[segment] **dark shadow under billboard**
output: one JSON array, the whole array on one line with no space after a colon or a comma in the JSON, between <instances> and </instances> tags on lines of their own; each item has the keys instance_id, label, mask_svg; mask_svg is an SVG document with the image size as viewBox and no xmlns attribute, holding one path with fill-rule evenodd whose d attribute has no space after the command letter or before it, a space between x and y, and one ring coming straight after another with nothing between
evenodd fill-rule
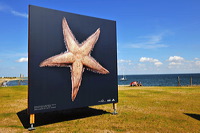
<instances>
[{"instance_id":1,"label":"dark shadow under billboard","mask_svg":"<svg viewBox=\"0 0 200 133\"><path fill-rule=\"evenodd\" d=\"M50 124L57 123L65 121L69 121L73 120L80 119L88 117L96 116L105 114L109 114L111 113L100 109L96 109L88 107L83 107L85 108L71 109L59 111L48 112L42 113L37 114L37 117L35 118L36 124L35 122L34 127L36 127ZM28 128L30 127L30 123L29 116L27 113L27 109L26 109L17 113L17 115L24 128Z\"/></svg>"},{"instance_id":2,"label":"dark shadow under billboard","mask_svg":"<svg viewBox=\"0 0 200 133\"><path fill-rule=\"evenodd\" d=\"M75 14L33 6L29 6L29 57L28 70L29 82L28 84L29 88L28 97L28 110L30 114L60 110L70 109L110 103L118 103L117 70L117 58L116 35L116 22L114 21L91 17Z\"/></svg>"}]
</instances>

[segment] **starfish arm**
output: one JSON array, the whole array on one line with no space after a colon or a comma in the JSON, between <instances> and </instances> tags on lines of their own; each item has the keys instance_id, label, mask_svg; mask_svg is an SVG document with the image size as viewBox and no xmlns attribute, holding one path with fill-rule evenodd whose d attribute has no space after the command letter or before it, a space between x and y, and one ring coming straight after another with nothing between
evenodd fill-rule
<instances>
[{"instance_id":1,"label":"starfish arm","mask_svg":"<svg viewBox=\"0 0 200 133\"><path fill-rule=\"evenodd\" d=\"M66 67L70 64L71 64L75 61L74 56L73 54L69 52L64 52L66 53L62 53L49 58L40 63L40 67L51 66L51 67L55 66L60 67Z\"/></svg>"},{"instance_id":2,"label":"starfish arm","mask_svg":"<svg viewBox=\"0 0 200 133\"><path fill-rule=\"evenodd\" d=\"M96 72L102 74L108 74L109 72L109 71L99 64L95 59L90 56L85 56L82 61L83 65L85 66L90 70L94 72Z\"/></svg>"},{"instance_id":3,"label":"starfish arm","mask_svg":"<svg viewBox=\"0 0 200 133\"><path fill-rule=\"evenodd\" d=\"M67 49L70 51L75 51L79 48L78 43L79 45L78 41L77 41L69 27L67 22L65 18L63 18L62 23L63 32L65 44Z\"/></svg>"},{"instance_id":4,"label":"starfish arm","mask_svg":"<svg viewBox=\"0 0 200 133\"><path fill-rule=\"evenodd\" d=\"M92 50L99 37L100 33L100 28L98 28L95 33L94 33L89 37L82 43L81 48L80 48L83 54L86 55L90 54L90 53Z\"/></svg>"},{"instance_id":5,"label":"starfish arm","mask_svg":"<svg viewBox=\"0 0 200 133\"><path fill-rule=\"evenodd\" d=\"M84 70L83 65L80 61L75 61L72 65L71 69L71 73L72 87L72 96L71 94L72 101L74 101L76 97L79 90L80 84L81 86L82 74Z\"/></svg>"}]
</instances>

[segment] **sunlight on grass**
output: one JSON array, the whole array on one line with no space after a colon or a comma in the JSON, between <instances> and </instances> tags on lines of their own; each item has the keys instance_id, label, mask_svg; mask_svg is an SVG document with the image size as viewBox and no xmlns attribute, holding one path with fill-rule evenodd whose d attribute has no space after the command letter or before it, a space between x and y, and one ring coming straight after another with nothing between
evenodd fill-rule
<instances>
[{"instance_id":1,"label":"sunlight on grass","mask_svg":"<svg viewBox=\"0 0 200 133\"><path fill-rule=\"evenodd\" d=\"M131 87L119 86L119 101L117 110L119 115L112 115L107 113L100 115L65 121L66 120L62 121L37 127L34 132L100 132L196 132L200 131L200 122L198 117L200 116L200 86L170 87ZM0 87L0 97L1 101L0 106L1 107L0 114L0 132L26 132L27 130L23 126L18 117L16 113L17 113L27 108L27 86L16 86L12 87ZM92 108L101 110L109 112L113 112L112 104L104 104L106 105L92 106ZM195 118L190 116L197 116ZM188 114L194 114L189 116Z\"/></svg>"}]
</instances>

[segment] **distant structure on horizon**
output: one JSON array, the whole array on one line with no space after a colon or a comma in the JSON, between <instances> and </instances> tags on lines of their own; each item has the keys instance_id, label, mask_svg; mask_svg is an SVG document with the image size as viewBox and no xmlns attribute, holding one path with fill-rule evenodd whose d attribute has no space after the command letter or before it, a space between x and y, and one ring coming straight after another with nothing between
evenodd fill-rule
<instances>
[{"instance_id":1,"label":"distant structure on horizon","mask_svg":"<svg viewBox=\"0 0 200 133\"><path fill-rule=\"evenodd\" d=\"M20 74L20 78L23 78L25 76L22 74Z\"/></svg>"}]
</instances>

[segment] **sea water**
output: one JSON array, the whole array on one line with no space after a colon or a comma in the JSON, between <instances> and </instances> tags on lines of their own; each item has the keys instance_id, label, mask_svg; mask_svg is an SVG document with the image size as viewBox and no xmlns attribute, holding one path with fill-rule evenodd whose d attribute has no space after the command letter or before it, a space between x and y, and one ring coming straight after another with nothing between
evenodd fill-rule
<instances>
[{"instance_id":1,"label":"sea water","mask_svg":"<svg viewBox=\"0 0 200 133\"><path fill-rule=\"evenodd\" d=\"M185 86L190 85L191 83L191 77L192 79L192 84L195 85L200 85L200 74L157 74L153 75L153 74L151 75L127 75L125 76L127 80L123 81L120 80L121 77L122 79L122 75L119 75L118 78L118 85L129 85L131 82L136 81L141 82L143 86L177 86L178 84L178 76L180 80L180 85ZM10 81L6 84L9 86L26 85L28 85L28 81L29 80L25 79L22 81L20 80Z\"/></svg>"},{"instance_id":2,"label":"sea water","mask_svg":"<svg viewBox=\"0 0 200 133\"><path fill-rule=\"evenodd\" d=\"M17 80L9 81L5 84L8 86L13 86L24 85L28 85L28 78L23 78L23 80Z\"/></svg>"},{"instance_id":3,"label":"sea water","mask_svg":"<svg viewBox=\"0 0 200 133\"><path fill-rule=\"evenodd\" d=\"M186 86L191 84L191 77L192 79L192 84L195 85L200 85L200 74L156 74L154 75L129 75L125 76L127 80L122 81L122 80L119 79L122 78L122 75L119 75L118 78L118 85L129 85L131 82L136 81L141 82L143 86L177 86L178 84L178 76L180 80L180 85L182 86Z\"/></svg>"}]
</instances>

